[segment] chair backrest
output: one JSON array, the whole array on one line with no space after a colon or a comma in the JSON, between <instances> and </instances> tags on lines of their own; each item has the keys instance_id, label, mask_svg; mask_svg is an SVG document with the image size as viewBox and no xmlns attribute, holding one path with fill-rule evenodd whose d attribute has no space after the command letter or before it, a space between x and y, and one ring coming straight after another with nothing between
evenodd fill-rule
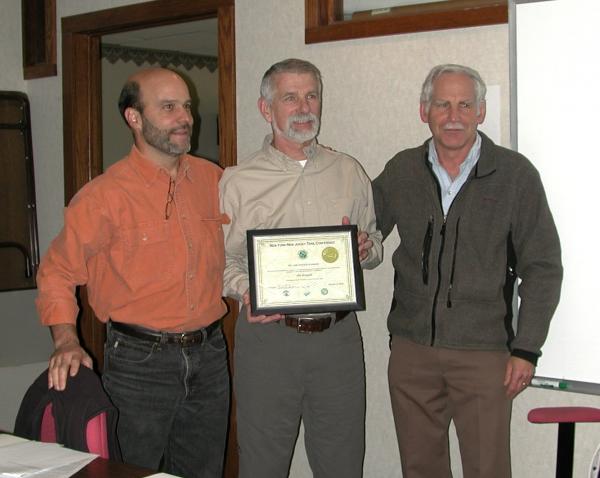
<instances>
[{"instance_id":1,"label":"chair backrest","mask_svg":"<svg viewBox=\"0 0 600 478\"><path fill-rule=\"evenodd\" d=\"M106 420L106 412L102 412L89 420L86 425L86 442L87 448L90 453L96 454L106 459L110 459L108 440L108 432ZM52 412L53 408L53 403L48 403L45 408L42 419L40 433L40 441L48 443L57 443L56 423Z\"/></svg>"},{"instance_id":2,"label":"chair backrest","mask_svg":"<svg viewBox=\"0 0 600 478\"><path fill-rule=\"evenodd\" d=\"M56 432L56 426L54 418L52 412L52 403L49 403L44 409L44 413L43 413L40 431L40 439L39 441L47 443L56 443L57 439Z\"/></svg>"},{"instance_id":3,"label":"chair backrest","mask_svg":"<svg viewBox=\"0 0 600 478\"><path fill-rule=\"evenodd\" d=\"M93 453L114 461L122 461L116 433L117 411L104 390L99 376L91 370L82 366L75 377L68 377L67 386L63 392L47 388L47 370L40 375L27 391L22 401L15 423L14 435L35 440L60 443L72 449Z\"/></svg>"},{"instance_id":4,"label":"chair backrest","mask_svg":"<svg viewBox=\"0 0 600 478\"><path fill-rule=\"evenodd\" d=\"M108 430L106 422L106 413L103 412L88 421L86 428L86 439L89 451L99 455L104 458L109 459L108 434Z\"/></svg>"}]
</instances>

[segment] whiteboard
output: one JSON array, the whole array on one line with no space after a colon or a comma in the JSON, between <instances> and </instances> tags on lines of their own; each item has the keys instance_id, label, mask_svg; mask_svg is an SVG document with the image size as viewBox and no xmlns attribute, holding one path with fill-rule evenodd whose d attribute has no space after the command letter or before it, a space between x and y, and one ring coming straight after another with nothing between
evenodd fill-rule
<instances>
[{"instance_id":1,"label":"whiteboard","mask_svg":"<svg viewBox=\"0 0 600 478\"><path fill-rule=\"evenodd\" d=\"M551 324L550 332L537 367L536 376L600 384L600 116L600 2L596 0L550 0L516 4L511 24L514 43L511 53L511 68L517 67L511 74L516 97L517 149L532 161L541 175L560 236L564 269L564 279L560 303Z\"/></svg>"}]
</instances>

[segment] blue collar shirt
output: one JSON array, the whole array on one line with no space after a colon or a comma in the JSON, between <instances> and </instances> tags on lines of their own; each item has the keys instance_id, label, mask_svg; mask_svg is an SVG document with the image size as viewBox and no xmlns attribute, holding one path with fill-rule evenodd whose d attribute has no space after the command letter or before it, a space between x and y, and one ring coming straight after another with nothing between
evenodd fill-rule
<instances>
[{"instance_id":1,"label":"blue collar shirt","mask_svg":"<svg viewBox=\"0 0 600 478\"><path fill-rule=\"evenodd\" d=\"M428 158L439 185L443 212L445 217L447 216L450 206L458 193L467 180L471 171L479 159L481 147L481 136L477 133L475 141L467 156L460 166L458 175L453 180L439 161L433 139L429 142Z\"/></svg>"}]
</instances>

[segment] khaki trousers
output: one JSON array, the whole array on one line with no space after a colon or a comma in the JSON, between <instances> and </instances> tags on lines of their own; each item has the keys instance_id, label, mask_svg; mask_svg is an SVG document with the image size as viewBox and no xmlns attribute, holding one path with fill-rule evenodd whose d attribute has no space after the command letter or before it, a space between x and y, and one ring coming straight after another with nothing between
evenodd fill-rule
<instances>
[{"instance_id":1,"label":"khaki trousers","mask_svg":"<svg viewBox=\"0 0 600 478\"><path fill-rule=\"evenodd\" d=\"M460 350L419 345L398 336L393 336L388 372L389 386L403 473L403 478L442 478L451 477L448 430L450 421L454 421L459 443L464 478L507 478L511 477L510 460L510 418L512 401L506 398L503 383L506 365L509 358L509 352Z\"/></svg>"}]
</instances>

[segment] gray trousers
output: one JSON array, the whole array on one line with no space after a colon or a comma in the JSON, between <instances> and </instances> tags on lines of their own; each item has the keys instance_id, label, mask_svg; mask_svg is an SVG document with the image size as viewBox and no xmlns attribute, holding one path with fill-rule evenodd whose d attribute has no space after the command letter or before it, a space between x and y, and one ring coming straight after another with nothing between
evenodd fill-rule
<instances>
[{"instance_id":1,"label":"gray trousers","mask_svg":"<svg viewBox=\"0 0 600 478\"><path fill-rule=\"evenodd\" d=\"M361 478L364 455L365 378L362 342L357 320L353 314L322 332L303 334L282 323L260 324L248 324L243 309L237 322L235 348L234 387L237 405L237 423L239 450L240 478L284 478L288 476L301 418L305 429L305 447L314 478Z\"/></svg>"}]
</instances>

